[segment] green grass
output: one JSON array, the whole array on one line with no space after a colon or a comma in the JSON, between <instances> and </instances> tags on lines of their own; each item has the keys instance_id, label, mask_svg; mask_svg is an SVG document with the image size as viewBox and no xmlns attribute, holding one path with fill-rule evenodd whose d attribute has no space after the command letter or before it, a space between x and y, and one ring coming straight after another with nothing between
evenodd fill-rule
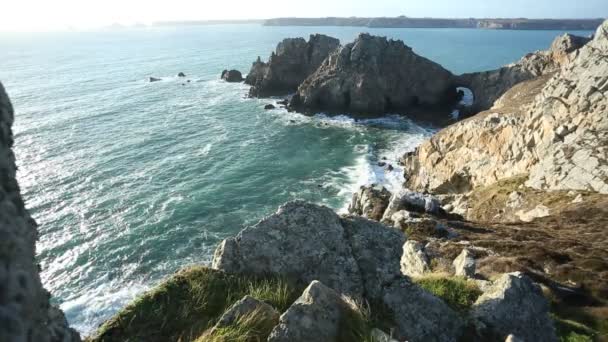
<instances>
[{"instance_id":1,"label":"green grass","mask_svg":"<svg viewBox=\"0 0 608 342\"><path fill-rule=\"evenodd\" d=\"M482 293L474 282L460 277L450 277L434 275L430 275L425 277L414 279L417 284L426 290L445 301L452 308L460 312L465 312L469 310L472 305Z\"/></svg>"},{"instance_id":2,"label":"green grass","mask_svg":"<svg viewBox=\"0 0 608 342\"><path fill-rule=\"evenodd\" d=\"M343 312L339 324L337 342L372 342L371 331L373 327L371 309L367 303L361 302L361 303L345 298L345 300L348 304L348 308Z\"/></svg>"},{"instance_id":3,"label":"green grass","mask_svg":"<svg viewBox=\"0 0 608 342\"><path fill-rule=\"evenodd\" d=\"M209 334L205 334L195 341L197 342L258 342L265 341L277 323L277 319L258 314L259 312L255 311L249 314L239 317L236 322L230 325L212 330Z\"/></svg>"},{"instance_id":4,"label":"green grass","mask_svg":"<svg viewBox=\"0 0 608 342\"><path fill-rule=\"evenodd\" d=\"M233 275L203 267L192 267L179 272L134 301L101 326L96 334L88 339L93 342L110 341L192 341L202 335L204 331L213 326L226 309L246 295L266 302L282 312L298 297L301 292L284 279L273 277L255 277L240 275Z\"/></svg>"}]
</instances>

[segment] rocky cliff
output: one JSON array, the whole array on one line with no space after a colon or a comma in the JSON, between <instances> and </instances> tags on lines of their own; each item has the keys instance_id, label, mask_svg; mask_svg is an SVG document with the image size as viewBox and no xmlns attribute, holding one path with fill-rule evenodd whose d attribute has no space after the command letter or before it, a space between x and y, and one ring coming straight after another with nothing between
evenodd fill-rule
<instances>
[{"instance_id":1,"label":"rocky cliff","mask_svg":"<svg viewBox=\"0 0 608 342\"><path fill-rule=\"evenodd\" d=\"M356 40L331 54L318 69L300 85L290 104L290 108L299 111L330 110L354 113L381 114L388 112L398 112L417 107L447 107L456 101L456 91L452 84L452 74L438 64L416 54L401 41L393 40L361 33Z\"/></svg>"},{"instance_id":2,"label":"rocky cliff","mask_svg":"<svg viewBox=\"0 0 608 342\"><path fill-rule=\"evenodd\" d=\"M285 95L296 90L303 80L315 71L327 56L339 46L339 40L320 34L311 35L308 42L301 38L295 38L285 39L277 45L276 51L271 54L268 62L262 62L259 57L253 64L251 69L245 80L245 83L251 85L250 96L255 97L266 97L276 95Z\"/></svg>"},{"instance_id":3,"label":"rocky cliff","mask_svg":"<svg viewBox=\"0 0 608 342\"><path fill-rule=\"evenodd\" d=\"M51 306L49 302L50 294L42 286L39 274L39 267L35 259L35 245L38 235L36 223L26 210L16 178L16 170L15 157L12 150L13 142L12 126L14 119L13 108L1 83L0 86L0 341L42 341L56 342L80 341L79 335L69 327L62 312L58 309Z\"/></svg>"},{"instance_id":4,"label":"rocky cliff","mask_svg":"<svg viewBox=\"0 0 608 342\"><path fill-rule=\"evenodd\" d=\"M445 129L418 148L415 152L404 157L405 170L408 187L438 193L465 193L476 187L491 184L500 179L520 175L528 175L526 185L536 189L553 190L585 190L608 193L608 158L607 154L608 128L607 104L608 80L608 20L598 28L593 40L559 61L563 64L559 70L525 82L513 87L497 101L491 109Z\"/></svg>"}]
</instances>

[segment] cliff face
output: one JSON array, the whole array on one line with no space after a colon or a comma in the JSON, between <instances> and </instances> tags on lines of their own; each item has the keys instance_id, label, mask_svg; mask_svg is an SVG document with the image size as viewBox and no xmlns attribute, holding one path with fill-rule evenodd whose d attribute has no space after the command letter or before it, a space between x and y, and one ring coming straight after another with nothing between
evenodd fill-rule
<instances>
[{"instance_id":1,"label":"cliff face","mask_svg":"<svg viewBox=\"0 0 608 342\"><path fill-rule=\"evenodd\" d=\"M500 98L491 109L447 128L419 147L416 152L404 157L407 186L414 189L431 191L437 193L464 193L476 187L493 183L500 179L523 174L530 175L526 185L534 188L552 190L563 189L586 190L608 193L608 120L607 111L608 99L608 20L598 28L593 40L564 59L565 63L557 73L545 75L517 85Z\"/></svg>"},{"instance_id":2,"label":"cliff face","mask_svg":"<svg viewBox=\"0 0 608 342\"><path fill-rule=\"evenodd\" d=\"M39 270L35 258L35 245L37 238L37 224L26 210L16 178L15 157L12 150L13 138L11 127L14 119L13 108L2 85L0 83L0 341L79 341L80 337L75 331L69 328L62 312L49 304L50 295L42 286L39 275Z\"/></svg>"},{"instance_id":3,"label":"cliff face","mask_svg":"<svg viewBox=\"0 0 608 342\"><path fill-rule=\"evenodd\" d=\"M251 85L250 96L255 97L264 97L276 95L284 95L289 93L295 91L305 78L315 71L327 56L339 46L339 40L325 35L316 34L311 36L307 43L303 38L285 39L277 45L276 52L272 53L268 62L262 62L260 58L254 62L250 71L245 80L245 83Z\"/></svg>"},{"instance_id":4,"label":"cliff face","mask_svg":"<svg viewBox=\"0 0 608 342\"><path fill-rule=\"evenodd\" d=\"M476 113L491 108L495 101L515 85L524 81L559 70L559 68L569 62L573 52L589 42L589 38L574 36L569 34L565 34L556 38L548 51L538 51L525 56L517 62L503 67L499 69L487 71L464 74L458 77L458 83L463 86L470 88L473 92L475 96L475 104L469 111Z\"/></svg>"},{"instance_id":5,"label":"cliff face","mask_svg":"<svg viewBox=\"0 0 608 342\"><path fill-rule=\"evenodd\" d=\"M398 111L419 106L438 106L447 104L455 99L455 90L452 86L452 74L438 64L416 54L401 41L388 40L384 37L377 37L361 33L356 40L331 54L316 71L303 82L290 104L291 109L307 111L316 110L334 110L361 113L380 114L392 111Z\"/></svg>"}]
</instances>

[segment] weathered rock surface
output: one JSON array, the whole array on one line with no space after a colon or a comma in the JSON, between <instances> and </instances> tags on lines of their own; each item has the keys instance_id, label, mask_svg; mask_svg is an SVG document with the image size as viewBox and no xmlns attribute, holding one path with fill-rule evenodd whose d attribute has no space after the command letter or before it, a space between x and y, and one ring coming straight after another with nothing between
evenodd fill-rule
<instances>
[{"instance_id":1,"label":"weathered rock surface","mask_svg":"<svg viewBox=\"0 0 608 342\"><path fill-rule=\"evenodd\" d=\"M389 203L382 217L382 221L393 222L393 215L398 212L404 210L408 212L425 213L433 215L439 215L445 213L441 207L439 200L431 195L428 195L412 191L406 189L402 189L391 196Z\"/></svg>"},{"instance_id":2,"label":"weathered rock surface","mask_svg":"<svg viewBox=\"0 0 608 342\"><path fill-rule=\"evenodd\" d=\"M475 278L476 264L475 259L473 254L470 250L465 248L453 262L453 266L455 271L455 275L464 277L469 278Z\"/></svg>"},{"instance_id":3,"label":"weathered rock surface","mask_svg":"<svg viewBox=\"0 0 608 342\"><path fill-rule=\"evenodd\" d=\"M420 243L412 240L408 240L403 246L403 252L400 263L401 267L401 272L405 275L412 277L417 277L421 276L430 271L429 259L424 250L424 246Z\"/></svg>"},{"instance_id":4,"label":"weathered rock surface","mask_svg":"<svg viewBox=\"0 0 608 342\"><path fill-rule=\"evenodd\" d=\"M290 109L306 112L318 110L346 111L350 113L381 114L394 111L401 111L419 106L446 106L456 101L456 91L452 84L452 74L438 64L419 56L401 41L388 40L384 37L378 37L361 33L355 41L332 53L315 72L304 81L290 102Z\"/></svg>"},{"instance_id":5,"label":"weathered rock surface","mask_svg":"<svg viewBox=\"0 0 608 342\"><path fill-rule=\"evenodd\" d=\"M253 64L251 69L245 80L245 83L251 85L250 96L255 97L266 97L276 95L282 95L294 92L303 81L318 68L331 52L338 48L339 44L339 40L321 34L311 35L308 43L302 38L295 38L285 39L279 44L267 63L261 61L259 57Z\"/></svg>"},{"instance_id":6,"label":"weathered rock surface","mask_svg":"<svg viewBox=\"0 0 608 342\"><path fill-rule=\"evenodd\" d=\"M1 83L0 85L0 252L0 341L80 341L79 334L70 328L61 310L51 306L49 302L50 295L42 286L35 257L35 245L38 234L37 225L26 209L16 178L15 157L12 150L13 142L12 126L14 119L13 108Z\"/></svg>"},{"instance_id":7,"label":"weathered rock surface","mask_svg":"<svg viewBox=\"0 0 608 342\"><path fill-rule=\"evenodd\" d=\"M206 336L213 336L215 332L219 329L231 326L232 325L238 325L240 320L246 320L255 315L255 320L259 325L272 327L278 324L280 315L278 311L268 304L249 296L246 296L231 306L220 318L213 328L212 328L207 332Z\"/></svg>"},{"instance_id":8,"label":"weathered rock surface","mask_svg":"<svg viewBox=\"0 0 608 342\"><path fill-rule=\"evenodd\" d=\"M241 272L259 274L273 273L287 276L305 284L317 279L338 292L358 297L362 296L363 286L358 267L352 255L351 249L344 239L345 233L338 216L330 209L299 201L294 201L281 206L276 214L271 215L253 226L244 229L236 237L224 240L216 251L213 262L213 268L235 273Z\"/></svg>"},{"instance_id":9,"label":"weathered rock surface","mask_svg":"<svg viewBox=\"0 0 608 342\"><path fill-rule=\"evenodd\" d=\"M304 291L301 295L280 318L279 324L273 330L268 339L269 342L306 342L310 341L329 342L335 342L340 332L341 320L347 319L348 311L352 309L343 299L338 293L318 281L313 281Z\"/></svg>"},{"instance_id":10,"label":"weathered rock surface","mask_svg":"<svg viewBox=\"0 0 608 342\"><path fill-rule=\"evenodd\" d=\"M350 213L359 215L373 220L380 221L389 203L392 194L383 186L378 186L372 185L370 186L364 186L360 187L359 191L353 194L352 200L348 208Z\"/></svg>"},{"instance_id":11,"label":"weathered rock surface","mask_svg":"<svg viewBox=\"0 0 608 342\"><path fill-rule=\"evenodd\" d=\"M552 320L549 315L549 306L538 285L535 284L526 276L518 272L504 275L493 283L491 287L479 297L472 309L472 315L477 322L478 329L502 341L512 334L516 337L525 341L557 341Z\"/></svg>"},{"instance_id":12,"label":"weathered rock surface","mask_svg":"<svg viewBox=\"0 0 608 342\"><path fill-rule=\"evenodd\" d=\"M420 191L425 190L440 194L469 192L474 187L491 184L501 179L529 173L529 180L526 185L535 189L552 190L585 190L608 193L608 118L606 114L608 101L608 20L598 30L593 40L574 52L570 60L555 75L546 75L517 85L507 92L490 110L455 124L443 130L419 147L415 153L404 157L405 170L408 187Z\"/></svg>"},{"instance_id":13,"label":"weathered rock surface","mask_svg":"<svg viewBox=\"0 0 608 342\"><path fill-rule=\"evenodd\" d=\"M221 77L224 81L234 83L242 82L244 80L240 71L236 70L232 69L234 70L224 70L221 75Z\"/></svg>"},{"instance_id":14,"label":"weathered rock surface","mask_svg":"<svg viewBox=\"0 0 608 342\"><path fill-rule=\"evenodd\" d=\"M401 274L400 263L405 236L402 232L358 216L346 216L341 218L327 208L296 201L282 206L277 213L263 220L255 226L244 229L236 238L224 240L216 252L212 267L230 272L248 272L258 274L274 273L290 277L302 283L318 279L332 289L355 298L379 301L395 314L395 336L401 339L407 338L413 341L454 341L460 336L462 325L459 316L441 300L424 291Z\"/></svg>"},{"instance_id":15,"label":"weathered rock surface","mask_svg":"<svg viewBox=\"0 0 608 342\"><path fill-rule=\"evenodd\" d=\"M590 40L587 38L566 34L555 39L549 50L530 53L525 56L517 62L505 66L496 70L464 74L458 77L458 84L471 89L475 97L475 101L473 106L470 110L474 113L491 108L495 101L515 85L524 81L552 72L558 71L561 66L568 62L570 54L586 44Z\"/></svg>"}]
</instances>

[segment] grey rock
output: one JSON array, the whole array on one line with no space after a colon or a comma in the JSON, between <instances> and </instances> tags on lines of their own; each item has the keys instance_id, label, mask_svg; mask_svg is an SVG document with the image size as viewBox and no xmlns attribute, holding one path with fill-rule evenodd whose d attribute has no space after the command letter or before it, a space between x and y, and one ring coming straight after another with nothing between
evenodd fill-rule
<instances>
[{"instance_id":1,"label":"grey rock","mask_svg":"<svg viewBox=\"0 0 608 342\"><path fill-rule=\"evenodd\" d=\"M427 195L405 189L403 189L392 195L382 218L382 220L386 220L391 221L393 214L402 210L406 210L411 212L426 213L437 215L444 213L439 200L431 195Z\"/></svg>"},{"instance_id":2,"label":"grey rock","mask_svg":"<svg viewBox=\"0 0 608 342\"><path fill-rule=\"evenodd\" d=\"M180 77L186 77L185 73L181 72L179 72L177 76Z\"/></svg>"},{"instance_id":3,"label":"grey rock","mask_svg":"<svg viewBox=\"0 0 608 342\"><path fill-rule=\"evenodd\" d=\"M464 277L469 278L474 278L476 270L476 262L473 254L470 250L465 248L453 262L453 266L455 270L455 275Z\"/></svg>"},{"instance_id":4,"label":"grey rock","mask_svg":"<svg viewBox=\"0 0 608 342\"><path fill-rule=\"evenodd\" d=\"M360 215L367 218L378 221L382 219L384 212L388 206L392 194L383 186L370 185L372 186L362 186L357 193L354 193L350 204L348 210L350 213Z\"/></svg>"},{"instance_id":5,"label":"grey rock","mask_svg":"<svg viewBox=\"0 0 608 342\"><path fill-rule=\"evenodd\" d=\"M331 209L299 201L294 201L281 206L276 213L262 220L255 225L244 229L236 237L224 240L218 248L214 256L212 267L233 273L244 272L256 274L279 274L296 280L303 284L307 284L314 280L318 280L337 291L355 297L362 297L363 286L358 266L353 257L351 249L344 237L345 233L338 216Z\"/></svg>"},{"instance_id":6,"label":"grey rock","mask_svg":"<svg viewBox=\"0 0 608 342\"><path fill-rule=\"evenodd\" d=\"M211 335L217 329L229 326L238 322L239 319L251 315L255 315L257 320L267 322L274 325L278 324L280 314L273 307L266 303L249 296L246 296L231 306L220 318L211 331Z\"/></svg>"},{"instance_id":7,"label":"grey rock","mask_svg":"<svg viewBox=\"0 0 608 342\"><path fill-rule=\"evenodd\" d=\"M330 288L317 281L313 281L304 291L301 295L280 318L280 322L273 330L268 339L269 342L307 342L311 341L326 342L332 342L336 341L339 334L341 320L347 317L348 311L352 309L343 299L340 295Z\"/></svg>"},{"instance_id":8,"label":"grey rock","mask_svg":"<svg viewBox=\"0 0 608 342\"><path fill-rule=\"evenodd\" d=\"M525 341L557 341L553 322L549 315L549 306L538 285L534 284L531 279L517 271L516 273L505 274L494 282L478 299L474 305L471 312L479 330L490 334L501 340L512 334Z\"/></svg>"},{"instance_id":9,"label":"grey rock","mask_svg":"<svg viewBox=\"0 0 608 342\"><path fill-rule=\"evenodd\" d=\"M408 240L403 246L403 253L400 260L401 270L402 274L412 277L419 277L430 271L429 259L424 250L424 246L419 242L412 240Z\"/></svg>"},{"instance_id":10,"label":"grey rock","mask_svg":"<svg viewBox=\"0 0 608 342\"><path fill-rule=\"evenodd\" d=\"M11 127L14 121L14 113L12 105L1 83L0 84L0 276L0 341L21 341L60 342L81 341L78 333L70 328L62 311L52 306L49 301L51 296L43 287L40 279L38 265L35 258L36 254L35 244L38 236L37 224L26 209L16 177L15 156L12 149L14 141Z\"/></svg>"},{"instance_id":11,"label":"grey rock","mask_svg":"<svg viewBox=\"0 0 608 342\"><path fill-rule=\"evenodd\" d=\"M333 52L314 73L307 78L299 87L290 104L291 109L306 112L320 110L331 110L375 114L381 114L393 111L401 111L419 106L445 106L456 100L456 91L452 84L452 74L438 64L419 56L401 41L388 40L384 37L376 37L362 32L355 41Z\"/></svg>"},{"instance_id":12,"label":"grey rock","mask_svg":"<svg viewBox=\"0 0 608 342\"><path fill-rule=\"evenodd\" d=\"M396 321L395 337L400 340L415 341L457 341L461 335L464 323L460 315L455 312L451 309L440 299L427 292L414 284L406 278L401 278L386 287L383 293L382 303L391 310Z\"/></svg>"},{"instance_id":13,"label":"grey rock","mask_svg":"<svg viewBox=\"0 0 608 342\"><path fill-rule=\"evenodd\" d=\"M380 330L376 328L373 328L371 332L371 338L372 342L399 342L391 337L391 336Z\"/></svg>"},{"instance_id":14,"label":"grey rock","mask_svg":"<svg viewBox=\"0 0 608 342\"><path fill-rule=\"evenodd\" d=\"M253 97L266 97L276 95L282 95L294 92L305 79L318 68L328 55L339 46L339 40L321 34L311 35L308 43L302 38L293 38L285 39L277 46L276 51L272 53L267 63L261 61L259 57L253 64L251 69L244 82L252 86L249 95Z\"/></svg>"},{"instance_id":15,"label":"grey rock","mask_svg":"<svg viewBox=\"0 0 608 342\"><path fill-rule=\"evenodd\" d=\"M244 80L240 71L236 70L232 69L234 70L224 70L221 75L221 77L224 81L234 83L242 82Z\"/></svg>"},{"instance_id":16,"label":"grey rock","mask_svg":"<svg viewBox=\"0 0 608 342\"><path fill-rule=\"evenodd\" d=\"M275 106L271 104L266 104L268 105L265 105L264 109L267 110L271 110L276 108Z\"/></svg>"},{"instance_id":17,"label":"grey rock","mask_svg":"<svg viewBox=\"0 0 608 342\"><path fill-rule=\"evenodd\" d=\"M150 82L157 82L162 80L159 78L153 77L149 77L148 80Z\"/></svg>"}]
</instances>

